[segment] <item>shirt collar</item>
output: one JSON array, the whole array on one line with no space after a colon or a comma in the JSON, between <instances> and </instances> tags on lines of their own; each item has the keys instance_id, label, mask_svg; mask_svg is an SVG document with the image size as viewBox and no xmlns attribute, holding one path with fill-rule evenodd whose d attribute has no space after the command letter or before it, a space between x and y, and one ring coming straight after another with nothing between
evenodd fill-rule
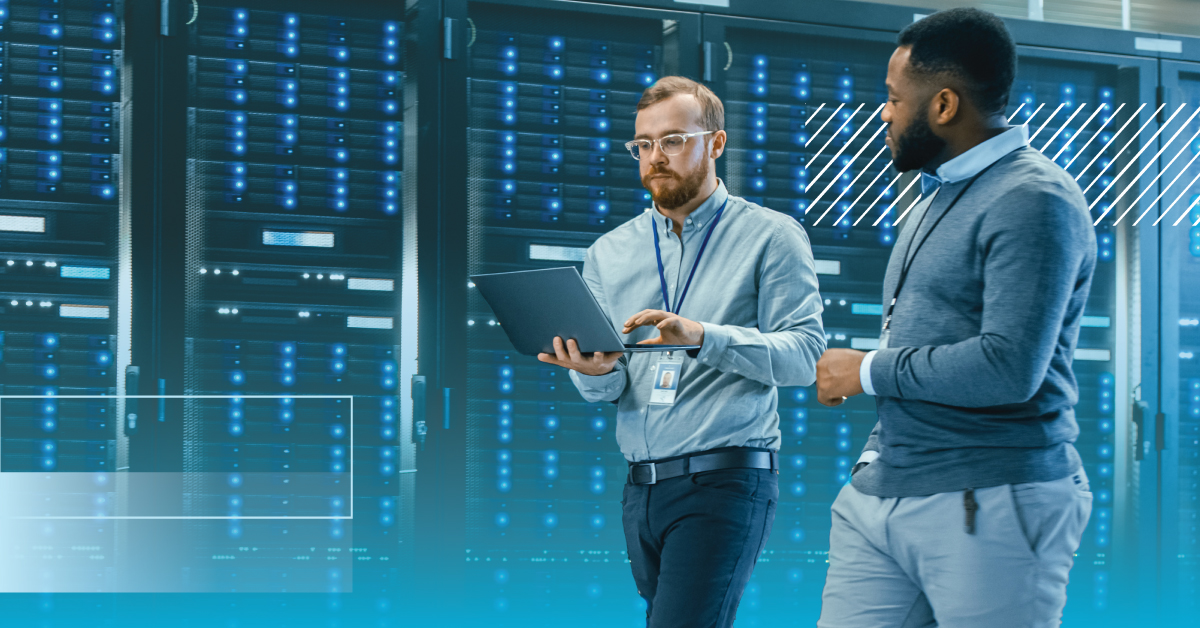
<instances>
[{"instance_id":1,"label":"shirt collar","mask_svg":"<svg viewBox=\"0 0 1200 628\"><path fill-rule=\"evenodd\" d=\"M1024 125L1017 125L992 138L981 143L938 167L935 174L923 173L923 177L934 177L939 183L954 183L971 178L1010 153L1029 144L1028 127Z\"/></svg>"},{"instance_id":2,"label":"shirt collar","mask_svg":"<svg viewBox=\"0 0 1200 628\"><path fill-rule=\"evenodd\" d=\"M718 185L715 191L695 210L685 219L685 230L689 227L702 228L707 226L717 211L725 202L729 195L723 181L718 178ZM651 210L656 219L656 224L663 227L666 231L670 231L673 225L671 219L661 214L654 206Z\"/></svg>"}]
</instances>

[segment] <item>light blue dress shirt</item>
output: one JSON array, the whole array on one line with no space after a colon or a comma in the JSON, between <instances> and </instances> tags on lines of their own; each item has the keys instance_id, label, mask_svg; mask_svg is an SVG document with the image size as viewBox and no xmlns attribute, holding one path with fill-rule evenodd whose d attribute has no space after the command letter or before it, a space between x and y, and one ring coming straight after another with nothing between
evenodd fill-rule
<instances>
[{"instance_id":1,"label":"light blue dress shirt","mask_svg":"<svg viewBox=\"0 0 1200 628\"><path fill-rule=\"evenodd\" d=\"M827 346L821 320L822 307L809 237L794 219L730 195L720 181L717 190L684 221L681 239L672 230L672 221L653 208L601 237L587 251L582 277L618 331L628 318L644 309L665 309L651 229L658 230L667 286L673 304L684 286L711 220L727 198L729 202L713 233L679 315L704 325L704 343L695 358L685 356L675 405L649 405L658 353L625 354L611 373L591 377L571 370L570 377L588 402L615 401L618 405L616 438L626 460L638 462L730 446L758 447L778 450L781 440L777 407L777 386L810 386L815 380L815 364ZM635 329L625 340L630 343L658 337L658 331L652 326Z\"/></svg>"},{"instance_id":2,"label":"light blue dress shirt","mask_svg":"<svg viewBox=\"0 0 1200 628\"><path fill-rule=\"evenodd\" d=\"M922 193L927 197L906 217L906 224L919 224L921 217L930 205L942 183L953 183L971 178L1006 155L1029 144L1028 126L1019 124L996 136L985 141L941 165L933 175L922 171L921 178ZM870 369L876 351L870 351L864 358L860 367L860 382L865 394L875 396L875 391L871 381Z\"/></svg>"}]
</instances>

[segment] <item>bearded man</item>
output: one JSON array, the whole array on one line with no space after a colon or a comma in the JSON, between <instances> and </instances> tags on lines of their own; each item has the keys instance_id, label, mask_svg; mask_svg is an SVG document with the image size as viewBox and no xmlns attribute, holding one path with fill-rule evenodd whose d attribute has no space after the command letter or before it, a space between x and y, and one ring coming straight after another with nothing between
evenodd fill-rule
<instances>
[{"instance_id":1,"label":"bearded man","mask_svg":"<svg viewBox=\"0 0 1200 628\"><path fill-rule=\"evenodd\" d=\"M554 339L555 355L541 354L539 360L571 369L571 378L586 401L618 404L616 438L630 468L623 501L623 523L632 570L639 593L647 602L648 627L732 626L738 602L771 530L778 498L778 450L781 443L776 387L812 385L816 362L826 347L814 261L807 236L796 220L730 194L715 174L715 163L726 147L723 104L707 87L682 77L665 77L646 90L637 105L636 138L625 145L639 164L642 183L652 195L654 207L597 240L587 251L583 272L587 285L614 325L640 343L701 346L691 352L581 354L574 340Z\"/></svg>"},{"instance_id":2,"label":"bearded man","mask_svg":"<svg viewBox=\"0 0 1200 628\"><path fill-rule=\"evenodd\" d=\"M1092 495L1074 441L1080 432L1073 412L1080 395L1071 365L1096 261L1096 241L1084 196L1071 176L1029 144L1027 126L1008 127L1005 111L1018 64L1015 44L1000 18L977 9L961 8L934 13L901 31L887 70L888 101L882 113L895 168L901 171L920 170L922 199L904 220L884 278L879 350L830 349L818 363L818 401L831 407L861 393L875 396L879 421L833 506L828 573L818 628L1046 628L1060 626L1070 568L1091 511Z\"/></svg>"}]
</instances>

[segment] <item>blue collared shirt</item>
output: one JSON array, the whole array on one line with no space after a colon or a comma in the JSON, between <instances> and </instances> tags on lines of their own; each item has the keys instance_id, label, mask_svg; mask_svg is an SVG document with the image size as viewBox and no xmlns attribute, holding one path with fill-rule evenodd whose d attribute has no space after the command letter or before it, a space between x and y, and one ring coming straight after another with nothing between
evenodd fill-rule
<instances>
[{"instance_id":1,"label":"blue collared shirt","mask_svg":"<svg viewBox=\"0 0 1200 628\"><path fill-rule=\"evenodd\" d=\"M930 205L942 183L953 183L971 178L1011 152L1029 144L1028 128L1025 124L1010 128L1002 133L981 143L941 165L933 175L925 172L920 173L922 192L926 197L911 213L906 219L909 224L918 224L921 216ZM871 381L870 368L875 354L872 350L864 357L860 369L860 382L865 393L874 396L875 391Z\"/></svg>"},{"instance_id":2,"label":"blue collared shirt","mask_svg":"<svg viewBox=\"0 0 1200 628\"><path fill-rule=\"evenodd\" d=\"M583 278L616 328L644 308L665 310L651 229L658 229L666 281L672 302L678 299L715 212L728 198L728 203L708 245L679 315L702 324L706 335L696 358L685 357L675 405L649 405L658 353L625 354L611 373L596 377L570 372L573 382L588 402L617 401L616 438L627 461L651 460L727 446L759 447L778 450L781 441L776 386L810 386L815 380L815 364L827 346L820 317L823 310L808 236L794 219L729 194L724 183L684 221L681 238L672 231L673 222L653 208L601 237L586 252ZM635 329L625 341L633 343L659 336L653 326Z\"/></svg>"}]
</instances>

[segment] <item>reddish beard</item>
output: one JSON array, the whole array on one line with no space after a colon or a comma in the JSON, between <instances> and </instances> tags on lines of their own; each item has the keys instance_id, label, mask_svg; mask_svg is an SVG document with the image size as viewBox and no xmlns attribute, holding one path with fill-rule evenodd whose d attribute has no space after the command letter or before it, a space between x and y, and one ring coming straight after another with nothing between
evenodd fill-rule
<instances>
[{"instance_id":1,"label":"reddish beard","mask_svg":"<svg viewBox=\"0 0 1200 628\"><path fill-rule=\"evenodd\" d=\"M708 161L703 159L698 166L684 176L670 170L652 166L649 172L642 176L641 180L644 188L651 192L652 197L657 207L670 210L680 207L695 198L700 192L708 176ZM662 187L658 193L651 186L651 177L663 175L671 178L658 180Z\"/></svg>"}]
</instances>

